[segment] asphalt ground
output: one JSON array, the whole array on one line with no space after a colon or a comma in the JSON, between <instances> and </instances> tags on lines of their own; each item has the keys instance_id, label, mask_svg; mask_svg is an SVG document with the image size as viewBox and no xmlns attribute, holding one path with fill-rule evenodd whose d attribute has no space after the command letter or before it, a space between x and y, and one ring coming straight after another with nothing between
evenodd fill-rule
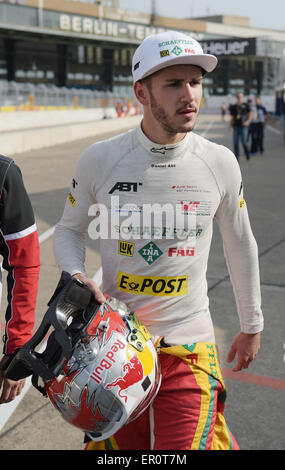
<instances>
[{"instance_id":1,"label":"asphalt ground","mask_svg":"<svg viewBox=\"0 0 285 470\"><path fill-rule=\"evenodd\" d=\"M208 277L210 304L228 394L225 415L228 425L243 450L285 450L284 424L285 418L285 340L284 317L285 291L285 234L284 201L285 148L279 126L272 122L265 130L265 154L252 157L248 162L241 151L240 165L243 176L245 195L253 229L259 248L263 310L265 321L261 350L255 360L246 371L237 374L231 371L232 365L225 362L232 340L239 330L239 323L232 290L223 254L221 238L215 224L208 269ZM83 150L92 143L111 136L106 127L106 133L89 138L54 147L31 151L14 157L21 168L34 210L41 242L41 270L36 315L36 328L47 309L47 304L60 277L52 253L52 237L44 237L49 229L55 225L61 216L75 164ZM49 402L34 387L27 384L26 392L12 405L0 405L0 450L83 450L83 433L64 421ZM224 123L219 115L207 113L199 116L195 131L216 142L232 148L232 138L228 130L228 116ZM97 242L91 241L87 247L87 270L90 276L95 274L101 265ZM1 309L0 322L4 323L5 292Z\"/></svg>"}]
</instances>

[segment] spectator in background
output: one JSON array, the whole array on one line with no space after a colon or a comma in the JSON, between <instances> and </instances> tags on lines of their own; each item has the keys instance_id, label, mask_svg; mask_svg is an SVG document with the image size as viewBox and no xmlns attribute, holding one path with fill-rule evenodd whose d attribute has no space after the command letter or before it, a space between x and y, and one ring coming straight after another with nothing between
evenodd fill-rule
<instances>
[{"instance_id":1,"label":"spectator in background","mask_svg":"<svg viewBox=\"0 0 285 470\"><path fill-rule=\"evenodd\" d=\"M248 140L247 138L248 143L248 147L250 147L250 141L252 141L252 135L254 118L256 117L256 106L251 97L249 97L247 101L247 103L252 113L252 119L249 125L248 130Z\"/></svg>"},{"instance_id":2,"label":"spectator in background","mask_svg":"<svg viewBox=\"0 0 285 470\"><path fill-rule=\"evenodd\" d=\"M251 154L254 155L257 153L263 154L264 150L264 129L267 122L269 118L269 114L266 109L262 104L260 97L256 97L256 103L255 107L251 127L252 125L252 132L251 130L252 137L251 150Z\"/></svg>"},{"instance_id":3,"label":"spectator in background","mask_svg":"<svg viewBox=\"0 0 285 470\"><path fill-rule=\"evenodd\" d=\"M222 121L226 120L225 119L226 110L226 106L225 103L222 103L221 107L221 111Z\"/></svg>"},{"instance_id":4,"label":"spectator in background","mask_svg":"<svg viewBox=\"0 0 285 470\"><path fill-rule=\"evenodd\" d=\"M248 146L248 135L249 125L252 119L252 112L248 103L243 103L243 94L238 92L237 97L237 102L230 107L231 120L230 121L230 131L233 132L233 138L234 152L238 161L239 159L239 140L241 140L246 158L248 161L250 158L250 154Z\"/></svg>"}]
</instances>

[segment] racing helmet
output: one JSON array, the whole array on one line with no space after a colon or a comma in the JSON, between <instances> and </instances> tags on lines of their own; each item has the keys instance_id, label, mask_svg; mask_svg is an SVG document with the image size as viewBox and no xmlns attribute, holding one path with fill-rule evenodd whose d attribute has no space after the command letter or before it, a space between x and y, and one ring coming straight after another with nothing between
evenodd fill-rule
<instances>
[{"instance_id":1,"label":"racing helmet","mask_svg":"<svg viewBox=\"0 0 285 470\"><path fill-rule=\"evenodd\" d=\"M161 378L157 354L149 333L146 327L142 325L134 313L122 302L106 294L106 302L102 304L97 303L87 286L75 279L70 279L50 303L50 307L36 335L18 353L15 358L19 368L19 361L33 372L32 384L44 394L48 396L51 402L65 420L83 431L92 440L99 441L109 438L125 424L135 419L146 410L158 392ZM51 325L56 329L49 335L44 352L36 352L35 347ZM13 361L7 374L12 379ZM44 387L40 386L38 382L39 376L44 380Z\"/></svg>"}]
</instances>

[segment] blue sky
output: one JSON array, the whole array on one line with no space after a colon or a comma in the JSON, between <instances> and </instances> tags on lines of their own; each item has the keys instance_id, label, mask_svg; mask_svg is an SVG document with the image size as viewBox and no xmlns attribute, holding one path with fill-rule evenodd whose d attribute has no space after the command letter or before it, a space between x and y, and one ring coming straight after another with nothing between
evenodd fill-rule
<instances>
[{"instance_id":1,"label":"blue sky","mask_svg":"<svg viewBox=\"0 0 285 470\"><path fill-rule=\"evenodd\" d=\"M185 18L218 14L230 14L250 17L250 26L257 27L282 30L285 31L285 0L272 0L268 1L262 0L209 0L156 0L157 9L157 13L161 15L179 18ZM151 12L151 0L120 0L120 8L138 11Z\"/></svg>"}]
</instances>

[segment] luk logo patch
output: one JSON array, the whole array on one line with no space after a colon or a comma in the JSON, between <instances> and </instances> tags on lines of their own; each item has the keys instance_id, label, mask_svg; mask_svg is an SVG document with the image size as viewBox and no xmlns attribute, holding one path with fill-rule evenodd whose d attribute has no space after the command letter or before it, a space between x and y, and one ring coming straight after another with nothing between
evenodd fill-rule
<instances>
[{"instance_id":1,"label":"luk logo patch","mask_svg":"<svg viewBox=\"0 0 285 470\"><path fill-rule=\"evenodd\" d=\"M119 271L118 274L117 286L118 290L132 294L137 295L162 296L166 297L186 295L187 293L188 276L158 277L148 277L130 274Z\"/></svg>"},{"instance_id":2,"label":"luk logo patch","mask_svg":"<svg viewBox=\"0 0 285 470\"><path fill-rule=\"evenodd\" d=\"M72 207L74 207L76 203L76 199L74 197L71 192L68 194L68 199Z\"/></svg>"},{"instance_id":3,"label":"luk logo patch","mask_svg":"<svg viewBox=\"0 0 285 470\"><path fill-rule=\"evenodd\" d=\"M154 243L150 242L139 250L139 253L150 266L154 261L155 261L163 254L162 252Z\"/></svg>"},{"instance_id":4,"label":"luk logo patch","mask_svg":"<svg viewBox=\"0 0 285 470\"><path fill-rule=\"evenodd\" d=\"M118 245L118 253L122 255L132 257L134 252L134 243L122 241L119 240Z\"/></svg>"}]
</instances>

